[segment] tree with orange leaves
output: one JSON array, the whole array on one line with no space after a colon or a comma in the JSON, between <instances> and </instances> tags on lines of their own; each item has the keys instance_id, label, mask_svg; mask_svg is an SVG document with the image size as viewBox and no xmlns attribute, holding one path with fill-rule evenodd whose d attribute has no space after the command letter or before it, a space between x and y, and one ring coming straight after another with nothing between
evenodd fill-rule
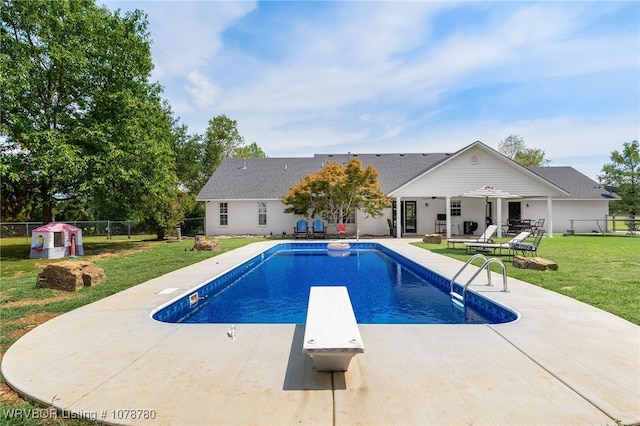
<instances>
[{"instance_id":1,"label":"tree with orange leaves","mask_svg":"<svg viewBox=\"0 0 640 426\"><path fill-rule=\"evenodd\" d=\"M313 218L318 217L329 220L336 224L343 223L345 218L358 209L370 216L376 217L382 215L382 211L390 206L391 201L382 191L377 170L370 164L363 168L362 163L358 158L352 158L344 166L335 162L330 162L317 172L307 175L295 185L290 188L287 194L282 197L282 201L287 207L284 212L298 214Z\"/></svg>"}]
</instances>

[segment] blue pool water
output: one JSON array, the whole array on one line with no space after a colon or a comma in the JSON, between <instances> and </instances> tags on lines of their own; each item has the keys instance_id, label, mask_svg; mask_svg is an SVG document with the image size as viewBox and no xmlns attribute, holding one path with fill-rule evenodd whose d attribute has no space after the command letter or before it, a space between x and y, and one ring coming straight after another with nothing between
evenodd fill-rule
<instances>
[{"instance_id":1,"label":"blue pool water","mask_svg":"<svg viewBox=\"0 0 640 426\"><path fill-rule=\"evenodd\" d=\"M516 320L516 314L478 295L468 291L466 311L453 306L449 294L449 280L442 276L376 243L353 243L348 251L329 251L325 243L290 243L278 245L255 257L156 312L153 316L158 321L189 323L286 323L301 324L305 322L310 286L347 286L357 321L361 324L447 324L500 323Z\"/></svg>"}]
</instances>

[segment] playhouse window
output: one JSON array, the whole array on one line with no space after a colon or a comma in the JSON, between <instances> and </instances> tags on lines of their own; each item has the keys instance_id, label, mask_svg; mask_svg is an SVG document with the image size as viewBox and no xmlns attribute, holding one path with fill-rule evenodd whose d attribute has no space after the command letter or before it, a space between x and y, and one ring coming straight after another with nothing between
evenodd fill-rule
<instances>
[{"instance_id":1,"label":"playhouse window","mask_svg":"<svg viewBox=\"0 0 640 426\"><path fill-rule=\"evenodd\" d=\"M61 232L55 232L53 233L54 241L54 247L62 247L64 244L63 237L63 233Z\"/></svg>"}]
</instances>

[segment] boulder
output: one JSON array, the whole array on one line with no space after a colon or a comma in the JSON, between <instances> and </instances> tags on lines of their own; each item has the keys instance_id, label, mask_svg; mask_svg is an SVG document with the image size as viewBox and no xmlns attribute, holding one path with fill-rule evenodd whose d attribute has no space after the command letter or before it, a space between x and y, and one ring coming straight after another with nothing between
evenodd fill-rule
<instances>
[{"instance_id":1,"label":"boulder","mask_svg":"<svg viewBox=\"0 0 640 426\"><path fill-rule=\"evenodd\" d=\"M442 235L440 234L425 234L423 238L423 242L425 243L434 244L441 244L442 242Z\"/></svg>"},{"instance_id":2,"label":"boulder","mask_svg":"<svg viewBox=\"0 0 640 426\"><path fill-rule=\"evenodd\" d=\"M93 263L86 261L64 261L47 265L38 276L36 286L38 288L49 288L68 291L76 291L86 286L91 286L100 284L106 281L106 273L100 268L96 267Z\"/></svg>"},{"instance_id":3,"label":"boulder","mask_svg":"<svg viewBox=\"0 0 640 426\"><path fill-rule=\"evenodd\" d=\"M512 264L514 267L522 269L528 269L541 271L554 270L558 270L558 266L557 263L550 260L539 257L533 257L529 258L521 256L515 256Z\"/></svg>"},{"instance_id":4,"label":"boulder","mask_svg":"<svg viewBox=\"0 0 640 426\"><path fill-rule=\"evenodd\" d=\"M194 245L193 250L208 251L218 251L221 249L221 245L220 241L216 239L212 240L206 240L206 237L202 236L197 236Z\"/></svg>"}]
</instances>

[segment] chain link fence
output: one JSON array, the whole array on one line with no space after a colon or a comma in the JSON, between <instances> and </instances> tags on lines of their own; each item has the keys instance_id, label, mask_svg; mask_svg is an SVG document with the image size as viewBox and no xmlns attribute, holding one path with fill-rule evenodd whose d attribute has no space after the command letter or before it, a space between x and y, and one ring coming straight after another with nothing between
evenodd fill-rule
<instances>
[{"instance_id":1,"label":"chain link fence","mask_svg":"<svg viewBox=\"0 0 640 426\"><path fill-rule=\"evenodd\" d=\"M124 221L112 220L104 221L68 221L64 222L75 226L82 229L83 236L104 236L109 237L117 235L131 237L131 235L149 234L153 233L144 222L129 220ZM44 224L41 222L4 222L0 224L0 238L19 237L30 238L32 230ZM180 231L182 236L193 236L204 233L204 218L188 218L183 220L180 226Z\"/></svg>"}]
</instances>

